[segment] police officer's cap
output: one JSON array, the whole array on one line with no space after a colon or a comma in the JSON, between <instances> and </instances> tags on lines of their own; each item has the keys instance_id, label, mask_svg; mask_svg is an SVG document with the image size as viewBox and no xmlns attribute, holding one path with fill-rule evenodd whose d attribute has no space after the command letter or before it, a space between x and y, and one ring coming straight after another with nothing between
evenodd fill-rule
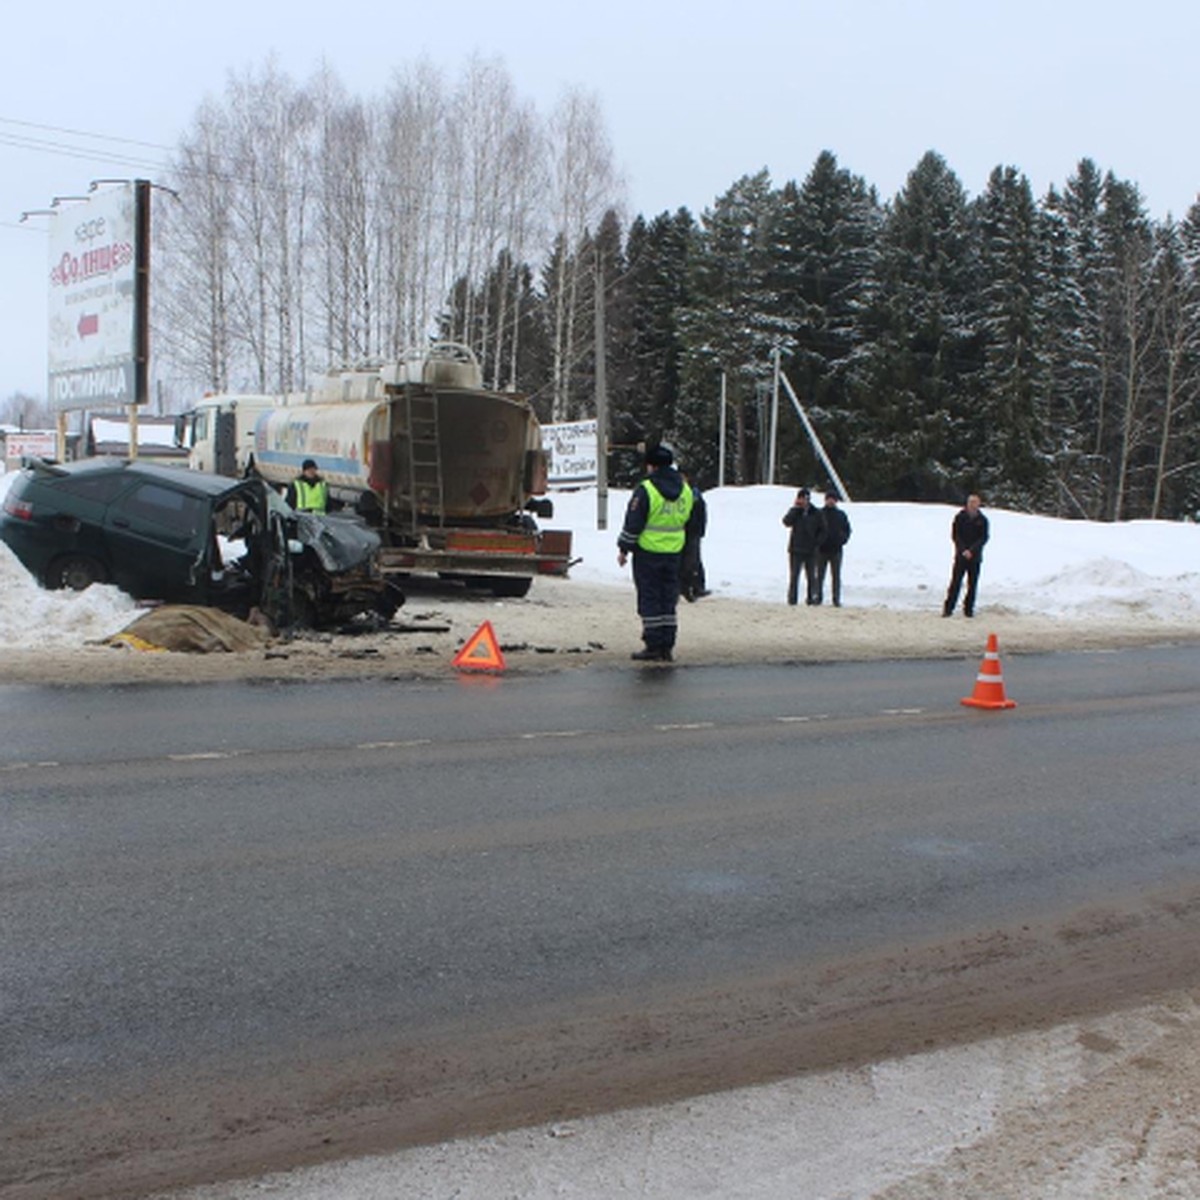
<instances>
[{"instance_id":1,"label":"police officer's cap","mask_svg":"<svg viewBox=\"0 0 1200 1200\"><path fill-rule=\"evenodd\" d=\"M308 470L309 468L318 469L318 465L316 461L310 458L303 460L302 466L302 470Z\"/></svg>"},{"instance_id":2,"label":"police officer's cap","mask_svg":"<svg viewBox=\"0 0 1200 1200\"><path fill-rule=\"evenodd\" d=\"M648 465L656 467L670 466L674 460L674 455L668 446L661 444L646 451L645 461Z\"/></svg>"}]
</instances>

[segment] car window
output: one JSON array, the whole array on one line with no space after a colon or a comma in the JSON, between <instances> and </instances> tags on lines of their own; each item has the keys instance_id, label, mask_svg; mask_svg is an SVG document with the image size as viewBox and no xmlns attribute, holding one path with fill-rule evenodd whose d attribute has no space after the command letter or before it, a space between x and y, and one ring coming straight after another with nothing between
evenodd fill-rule
<instances>
[{"instance_id":1,"label":"car window","mask_svg":"<svg viewBox=\"0 0 1200 1200\"><path fill-rule=\"evenodd\" d=\"M117 509L132 518L151 522L167 530L191 536L200 528L205 510L204 502L199 498L153 483L143 483L116 504Z\"/></svg>"},{"instance_id":2,"label":"car window","mask_svg":"<svg viewBox=\"0 0 1200 1200\"><path fill-rule=\"evenodd\" d=\"M56 480L53 485L56 490L97 503L107 503L128 485L127 477L119 473L107 473L100 475L89 475L69 476Z\"/></svg>"}]
</instances>

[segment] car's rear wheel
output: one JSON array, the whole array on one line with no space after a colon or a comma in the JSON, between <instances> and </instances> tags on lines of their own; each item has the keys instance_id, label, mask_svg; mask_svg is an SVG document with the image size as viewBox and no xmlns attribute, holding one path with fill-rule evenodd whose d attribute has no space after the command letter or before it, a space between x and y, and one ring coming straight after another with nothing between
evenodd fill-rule
<instances>
[{"instance_id":1,"label":"car's rear wheel","mask_svg":"<svg viewBox=\"0 0 1200 1200\"><path fill-rule=\"evenodd\" d=\"M54 560L47 569L46 578L47 587L54 589L65 588L76 591L82 591L94 584L105 582L107 578L107 573L103 565L93 558L83 555L67 555Z\"/></svg>"}]
</instances>

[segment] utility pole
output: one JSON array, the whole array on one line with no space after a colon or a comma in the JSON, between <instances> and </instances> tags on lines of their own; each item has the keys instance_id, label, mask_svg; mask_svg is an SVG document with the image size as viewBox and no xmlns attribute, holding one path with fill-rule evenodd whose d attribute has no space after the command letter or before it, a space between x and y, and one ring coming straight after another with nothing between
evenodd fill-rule
<instances>
[{"instance_id":1,"label":"utility pole","mask_svg":"<svg viewBox=\"0 0 1200 1200\"><path fill-rule=\"evenodd\" d=\"M772 485L776 482L777 448L779 421L780 366L780 350L777 345L773 352L773 380L770 443L768 465L767 484Z\"/></svg>"},{"instance_id":2,"label":"utility pole","mask_svg":"<svg viewBox=\"0 0 1200 1200\"><path fill-rule=\"evenodd\" d=\"M606 384L606 346L604 288L604 273L601 251L598 245L595 251L595 289L594 312L595 334L595 403L597 424L596 437L597 471L597 506L596 529L602 531L607 529L608 491L607 467L608 423Z\"/></svg>"},{"instance_id":3,"label":"utility pole","mask_svg":"<svg viewBox=\"0 0 1200 1200\"><path fill-rule=\"evenodd\" d=\"M719 425L719 450L718 487L723 487L725 483L726 459L727 409L726 374L722 372L721 377Z\"/></svg>"},{"instance_id":4,"label":"utility pole","mask_svg":"<svg viewBox=\"0 0 1200 1200\"><path fill-rule=\"evenodd\" d=\"M780 371L780 375L814 450L840 494L843 500L849 502L851 498L843 482L838 474L795 391L786 375Z\"/></svg>"}]
</instances>

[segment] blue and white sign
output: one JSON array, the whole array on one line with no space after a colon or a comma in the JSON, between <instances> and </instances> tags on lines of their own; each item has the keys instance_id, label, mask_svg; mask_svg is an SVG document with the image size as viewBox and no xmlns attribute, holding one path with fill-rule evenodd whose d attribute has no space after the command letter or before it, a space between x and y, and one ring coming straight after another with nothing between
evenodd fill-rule
<instances>
[{"instance_id":1,"label":"blue and white sign","mask_svg":"<svg viewBox=\"0 0 1200 1200\"><path fill-rule=\"evenodd\" d=\"M591 420L542 426L542 442L549 459L548 481L549 487L572 487L597 482L597 420Z\"/></svg>"}]
</instances>

